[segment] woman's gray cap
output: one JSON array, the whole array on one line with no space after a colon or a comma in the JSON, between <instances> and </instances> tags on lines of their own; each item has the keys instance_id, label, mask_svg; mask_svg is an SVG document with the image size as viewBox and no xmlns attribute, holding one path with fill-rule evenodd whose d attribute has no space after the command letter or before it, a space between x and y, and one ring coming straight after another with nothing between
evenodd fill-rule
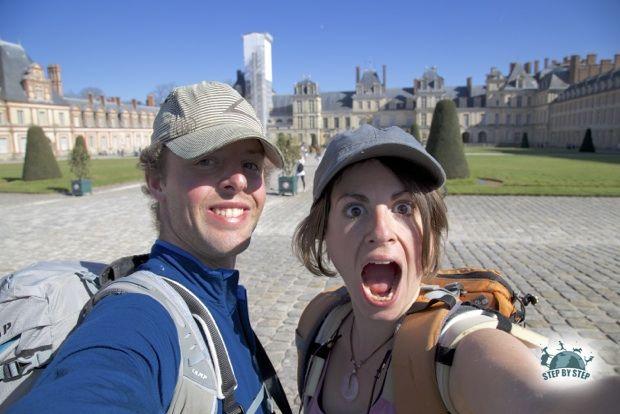
<instances>
[{"instance_id":1,"label":"woman's gray cap","mask_svg":"<svg viewBox=\"0 0 620 414\"><path fill-rule=\"evenodd\" d=\"M442 167L424 148L414 137L395 126L384 129L377 129L370 125L366 124L355 130L349 131L336 135L329 144L317 169L314 177L313 200L316 201L330 181L342 170L352 164L360 161L378 157L395 157L404 159L411 162L417 168L422 170L425 182L433 189L437 189L444 184L446 177Z\"/></svg>"},{"instance_id":2,"label":"woman's gray cap","mask_svg":"<svg viewBox=\"0 0 620 414\"><path fill-rule=\"evenodd\" d=\"M173 89L161 106L154 122L151 144L162 142L175 154L185 159L194 159L240 140L249 139L258 139L264 149L266 157L279 169L284 165L282 155L276 146L271 143L263 132L262 126L252 106L229 85L217 82L203 82L198 84L179 87Z\"/></svg>"}]
</instances>

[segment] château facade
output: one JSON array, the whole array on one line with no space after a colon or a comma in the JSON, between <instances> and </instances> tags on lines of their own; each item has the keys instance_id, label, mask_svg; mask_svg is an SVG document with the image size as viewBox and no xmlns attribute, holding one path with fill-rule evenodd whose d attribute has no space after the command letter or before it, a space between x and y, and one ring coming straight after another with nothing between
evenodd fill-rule
<instances>
[{"instance_id":1,"label":"ch\u00e2teau facade","mask_svg":"<svg viewBox=\"0 0 620 414\"><path fill-rule=\"evenodd\" d=\"M585 60L576 55L564 58L562 62L545 60L542 68L538 62L511 63L506 74L494 67L488 72L484 85L474 85L469 77L463 86L447 86L435 67L428 69L408 87L388 88L384 64L381 79L375 71L356 68L355 90L336 92L320 92L318 84L308 78L296 83L292 95L275 95L267 127L269 133L274 139L280 132L309 145L325 145L335 133L367 123L377 127L398 126L408 130L414 122L418 125L422 142L427 140L435 106L439 100L450 99L456 104L463 142L508 146L519 145L525 133L531 146L566 148L578 147L587 129L591 127L595 146L601 149L620 149L620 54L616 54L613 61L604 59L597 63L595 54L589 54Z\"/></svg>"},{"instance_id":2,"label":"ch\u00e2teau facade","mask_svg":"<svg viewBox=\"0 0 620 414\"><path fill-rule=\"evenodd\" d=\"M123 153L133 153L150 144L153 122L158 109L152 96L147 97L147 103L143 104L134 99L124 103L119 97L89 96L82 98L64 96L60 65L48 65L47 76L42 67L28 56L22 46L0 40L0 159L17 159L23 157L25 152L27 131L30 125L40 125L52 143L52 147L56 155L65 155L73 148L77 135L84 136L89 153L103 155Z\"/></svg>"}]
</instances>

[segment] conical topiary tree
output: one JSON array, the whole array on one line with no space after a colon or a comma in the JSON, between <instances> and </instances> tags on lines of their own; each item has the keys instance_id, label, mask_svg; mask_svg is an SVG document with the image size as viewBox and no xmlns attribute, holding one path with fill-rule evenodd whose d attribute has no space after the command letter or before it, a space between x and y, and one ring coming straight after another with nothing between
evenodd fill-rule
<instances>
[{"instance_id":1,"label":"conical topiary tree","mask_svg":"<svg viewBox=\"0 0 620 414\"><path fill-rule=\"evenodd\" d=\"M592 138L591 130L589 127L586 131L584 138L580 147L579 152L595 152L595 149Z\"/></svg>"},{"instance_id":2,"label":"conical topiary tree","mask_svg":"<svg viewBox=\"0 0 620 414\"><path fill-rule=\"evenodd\" d=\"M523 148L527 148L531 147L529 145L528 135L527 132L524 132L522 136L522 139L520 147Z\"/></svg>"},{"instance_id":3,"label":"conical topiary tree","mask_svg":"<svg viewBox=\"0 0 620 414\"><path fill-rule=\"evenodd\" d=\"M422 142L421 137L417 123L414 120L414 122L410 128L410 134L419 141Z\"/></svg>"},{"instance_id":4,"label":"conical topiary tree","mask_svg":"<svg viewBox=\"0 0 620 414\"><path fill-rule=\"evenodd\" d=\"M426 149L442 166L446 173L447 178L467 178L469 175L469 168L465 157L463 144L460 133L458 119L455 104L450 100L440 100L435 107Z\"/></svg>"},{"instance_id":5,"label":"conical topiary tree","mask_svg":"<svg viewBox=\"0 0 620 414\"><path fill-rule=\"evenodd\" d=\"M27 138L26 150L22 174L23 181L30 181L46 179L59 178L63 176L53 153L50 140L46 137L44 132L40 126L32 126L28 129Z\"/></svg>"},{"instance_id":6,"label":"conical topiary tree","mask_svg":"<svg viewBox=\"0 0 620 414\"><path fill-rule=\"evenodd\" d=\"M90 156L87 150L84 138L82 135L76 137L75 144L70 156L69 163L71 172L75 175L77 179L87 178L89 174L89 168Z\"/></svg>"},{"instance_id":7,"label":"conical topiary tree","mask_svg":"<svg viewBox=\"0 0 620 414\"><path fill-rule=\"evenodd\" d=\"M280 150L283 156L284 162L282 169L286 176L291 176L295 173L295 168L301 156L300 145L293 142L292 138L288 138L284 133L279 133L277 137L277 141L276 145Z\"/></svg>"}]
</instances>

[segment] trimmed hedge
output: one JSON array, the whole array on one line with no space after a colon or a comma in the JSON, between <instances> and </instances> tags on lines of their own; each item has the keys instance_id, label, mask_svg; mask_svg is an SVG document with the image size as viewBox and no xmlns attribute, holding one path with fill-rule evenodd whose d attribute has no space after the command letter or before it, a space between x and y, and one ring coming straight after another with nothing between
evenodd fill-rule
<instances>
[{"instance_id":1,"label":"trimmed hedge","mask_svg":"<svg viewBox=\"0 0 620 414\"><path fill-rule=\"evenodd\" d=\"M593 142L592 136L590 127L588 128L585 133L584 138L580 147L579 152L595 152L595 148Z\"/></svg>"},{"instance_id":2,"label":"trimmed hedge","mask_svg":"<svg viewBox=\"0 0 620 414\"><path fill-rule=\"evenodd\" d=\"M23 181L31 181L58 178L63 177L52 149L51 142L40 126L32 126L28 129L27 136L26 150L22 174Z\"/></svg>"},{"instance_id":3,"label":"trimmed hedge","mask_svg":"<svg viewBox=\"0 0 620 414\"><path fill-rule=\"evenodd\" d=\"M442 166L448 179L469 177L469 168L465 156L464 151L455 104L450 100L440 100L435 107L426 149Z\"/></svg>"},{"instance_id":4,"label":"trimmed hedge","mask_svg":"<svg viewBox=\"0 0 620 414\"><path fill-rule=\"evenodd\" d=\"M76 137L75 144L70 156L69 163L71 172L75 175L77 179L81 179L89 177L89 168L90 156L87 150L84 138L82 135Z\"/></svg>"}]
</instances>

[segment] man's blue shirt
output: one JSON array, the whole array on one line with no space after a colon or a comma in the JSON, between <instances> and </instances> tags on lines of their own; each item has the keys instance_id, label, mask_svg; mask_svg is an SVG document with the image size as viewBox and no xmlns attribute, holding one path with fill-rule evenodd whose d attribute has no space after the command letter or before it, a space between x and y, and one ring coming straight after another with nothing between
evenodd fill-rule
<instances>
[{"instance_id":1,"label":"man's blue shirt","mask_svg":"<svg viewBox=\"0 0 620 414\"><path fill-rule=\"evenodd\" d=\"M10 413L55 412L157 413L166 412L172 400L180 366L180 352L177 331L168 313L159 302L146 295L133 294L107 296L97 304L85 319L67 339L50 364L40 375L30 392L11 408ZM220 331L227 348L238 384L235 394L236 400L247 410L261 387L260 378L252 357L254 346L253 337L247 338L244 332L252 332L248 318L246 290L238 284L239 271L228 269L210 269L182 249L158 239L152 248L149 260L139 268L174 280L186 287L208 307ZM218 412L222 412L221 401Z\"/></svg>"}]
</instances>

